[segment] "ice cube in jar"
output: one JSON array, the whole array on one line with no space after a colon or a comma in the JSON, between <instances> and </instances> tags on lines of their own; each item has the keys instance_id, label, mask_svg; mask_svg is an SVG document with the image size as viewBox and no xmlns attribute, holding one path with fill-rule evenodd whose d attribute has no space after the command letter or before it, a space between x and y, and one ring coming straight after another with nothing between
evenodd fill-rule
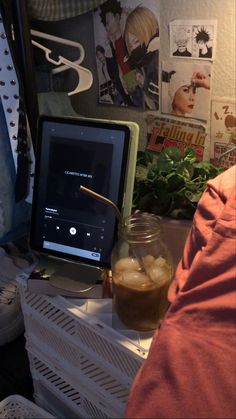
<instances>
[{"instance_id":1,"label":"ice cube in jar","mask_svg":"<svg viewBox=\"0 0 236 419\"><path fill-rule=\"evenodd\" d=\"M142 268L140 266L140 265L137 259L129 257L126 257L119 259L116 263L114 267L114 272L133 271L137 271Z\"/></svg>"},{"instance_id":2,"label":"ice cube in jar","mask_svg":"<svg viewBox=\"0 0 236 419\"><path fill-rule=\"evenodd\" d=\"M161 286L169 282L171 278L172 274L172 268L168 262L164 258L160 256L160 257L156 258L150 266L149 264L147 271L149 276L151 280L160 286Z\"/></svg>"}]
</instances>

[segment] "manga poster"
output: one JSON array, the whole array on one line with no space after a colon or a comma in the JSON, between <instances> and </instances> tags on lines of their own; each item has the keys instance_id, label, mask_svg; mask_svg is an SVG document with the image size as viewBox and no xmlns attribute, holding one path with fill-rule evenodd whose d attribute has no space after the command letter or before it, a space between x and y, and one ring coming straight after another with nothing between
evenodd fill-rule
<instances>
[{"instance_id":1,"label":"manga poster","mask_svg":"<svg viewBox=\"0 0 236 419\"><path fill-rule=\"evenodd\" d=\"M162 105L161 109L162 113L165 113L183 117L199 119L205 121L209 120L210 112L211 77L211 64L206 62L199 64L186 62L182 62L174 60L170 60L162 63Z\"/></svg>"},{"instance_id":2,"label":"manga poster","mask_svg":"<svg viewBox=\"0 0 236 419\"><path fill-rule=\"evenodd\" d=\"M99 87L98 98L99 103L120 106L128 106L135 107L145 110L159 110L159 46L160 42L159 35L159 1L155 0L144 1L136 0L108 0L93 11L94 33L94 39Z\"/></svg>"},{"instance_id":3,"label":"manga poster","mask_svg":"<svg viewBox=\"0 0 236 419\"><path fill-rule=\"evenodd\" d=\"M170 147L178 147L182 152L187 147L191 148L195 151L197 160L200 161L206 158L208 150L208 142L207 134L204 127L200 124L186 123L178 120L161 117L150 113L148 114L146 119L147 127L147 142L146 149L155 153L158 154L164 149Z\"/></svg>"},{"instance_id":4,"label":"manga poster","mask_svg":"<svg viewBox=\"0 0 236 419\"><path fill-rule=\"evenodd\" d=\"M175 20L169 24L170 32L170 53L171 57L176 58L186 58L204 60L209 60L213 61L215 56L216 46L217 20Z\"/></svg>"},{"instance_id":5,"label":"manga poster","mask_svg":"<svg viewBox=\"0 0 236 419\"><path fill-rule=\"evenodd\" d=\"M211 120L211 133L210 154L210 158L213 162L218 164L223 167L227 168L236 164L236 104L235 100L231 99L223 98L218 98L216 97L212 99Z\"/></svg>"}]
</instances>

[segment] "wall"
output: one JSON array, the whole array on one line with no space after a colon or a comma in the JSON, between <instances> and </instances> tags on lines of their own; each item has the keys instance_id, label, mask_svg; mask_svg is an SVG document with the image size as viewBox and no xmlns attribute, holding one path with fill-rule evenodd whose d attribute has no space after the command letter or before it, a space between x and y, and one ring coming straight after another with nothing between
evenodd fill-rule
<instances>
[{"instance_id":1,"label":"wall","mask_svg":"<svg viewBox=\"0 0 236 419\"><path fill-rule=\"evenodd\" d=\"M213 64L212 79L212 96L217 96L235 98L236 94L236 44L235 40L236 32L235 22L236 18L236 4L235 0L161 0L160 29L160 39L161 43L160 58L160 62L169 58L169 43L168 26L169 22L175 19L217 19L218 23L217 38L217 47L216 58ZM84 116L113 119L131 120L137 122L140 126L140 148L144 148L146 141L146 126L144 113L130 108L122 108L97 104L97 95L98 87L96 71L94 73L94 83L91 89L88 91L72 97L72 105L76 112ZM84 44L86 51L86 58L85 63L91 69L96 68L95 55L93 43L93 31L92 14L87 14L86 17L80 17L81 25L79 25L81 35L80 40ZM148 5L148 0L144 3ZM209 120L207 129L209 129Z\"/></svg>"}]
</instances>

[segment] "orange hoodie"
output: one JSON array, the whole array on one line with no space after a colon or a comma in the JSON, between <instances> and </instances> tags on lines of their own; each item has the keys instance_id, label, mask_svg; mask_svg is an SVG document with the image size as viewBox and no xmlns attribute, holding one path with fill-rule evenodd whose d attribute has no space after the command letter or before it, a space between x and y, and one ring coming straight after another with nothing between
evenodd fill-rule
<instances>
[{"instance_id":1,"label":"orange hoodie","mask_svg":"<svg viewBox=\"0 0 236 419\"><path fill-rule=\"evenodd\" d=\"M208 183L208 187L199 202L193 221L193 225L186 242L182 259L177 268L174 280L169 290L169 299L171 304L159 330L155 333L147 359L135 378L130 394L125 417L131 418L236 418L236 255L236 167L235 165Z\"/></svg>"}]
</instances>

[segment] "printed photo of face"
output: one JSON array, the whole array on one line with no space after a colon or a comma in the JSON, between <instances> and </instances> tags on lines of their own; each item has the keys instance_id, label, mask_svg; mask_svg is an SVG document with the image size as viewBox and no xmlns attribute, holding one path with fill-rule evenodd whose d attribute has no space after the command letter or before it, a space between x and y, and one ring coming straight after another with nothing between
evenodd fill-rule
<instances>
[{"instance_id":1,"label":"printed photo of face","mask_svg":"<svg viewBox=\"0 0 236 419\"><path fill-rule=\"evenodd\" d=\"M201 64L183 63L176 60L163 62L162 69L162 100L161 109L162 113L166 113L182 117L199 119L207 121L209 117L210 108L211 86L211 65L208 63Z\"/></svg>"},{"instance_id":2,"label":"printed photo of face","mask_svg":"<svg viewBox=\"0 0 236 419\"><path fill-rule=\"evenodd\" d=\"M195 102L195 94L196 96L195 90L193 86L184 85L184 86L179 87L175 94L174 99L172 105L173 110L173 114L178 115L183 115L191 113L193 110Z\"/></svg>"}]
</instances>

